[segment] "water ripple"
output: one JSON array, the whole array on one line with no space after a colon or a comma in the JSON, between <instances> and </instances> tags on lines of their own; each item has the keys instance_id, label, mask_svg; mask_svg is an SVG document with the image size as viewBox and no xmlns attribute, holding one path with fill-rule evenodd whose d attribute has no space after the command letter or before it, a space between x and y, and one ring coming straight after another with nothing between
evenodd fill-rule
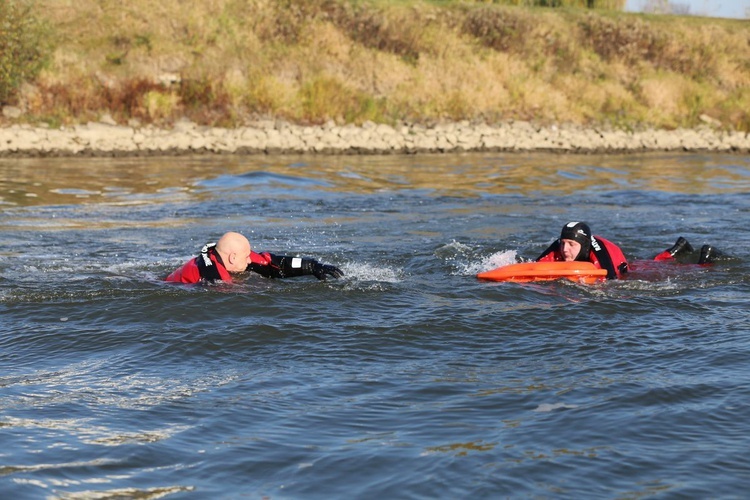
<instances>
[{"instance_id":1,"label":"water ripple","mask_svg":"<svg viewBox=\"0 0 750 500\"><path fill-rule=\"evenodd\" d=\"M734 156L652 155L622 157L472 154L401 157L154 159L0 161L9 182L0 183L0 227L5 237L0 256L0 428L5 436L0 486L5 496L71 498L161 497L232 498L236 496L296 498L513 497L742 497L749 486L746 364L750 238L746 228L749 159ZM627 279L588 286L565 281L522 284L477 281L476 272L540 255L567 220L584 220L622 246L634 266ZM231 284L196 286L163 283L162 278L228 229L244 231L259 251L308 256L343 268L345 278L321 282L311 276L277 281L246 274ZM714 266L654 265L650 257L671 244L683 235L697 248L710 243L726 253Z\"/></svg>"}]
</instances>

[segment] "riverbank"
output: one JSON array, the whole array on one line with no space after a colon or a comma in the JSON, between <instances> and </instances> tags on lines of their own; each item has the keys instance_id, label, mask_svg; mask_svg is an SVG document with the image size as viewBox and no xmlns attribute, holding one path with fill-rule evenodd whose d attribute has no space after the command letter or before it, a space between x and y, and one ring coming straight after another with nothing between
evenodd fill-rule
<instances>
[{"instance_id":1,"label":"riverbank","mask_svg":"<svg viewBox=\"0 0 750 500\"><path fill-rule=\"evenodd\" d=\"M123 126L106 120L57 129L17 125L0 129L0 157L90 156L144 156L210 154L278 154L301 153L326 154L404 154L483 151L512 152L538 151L581 154L604 153L630 153L654 151L719 152L750 153L750 134L743 132L728 132L706 127L694 129L628 131L587 128L572 125L541 127L528 122L516 121L491 126L461 122L432 126L410 124L394 127L382 124L366 123L362 126L328 124L320 126L303 126L277 121L258 122L244 127L226 128L200 126L187 120L178 121L172 128L167 129L150 126Z\"/></svg>"},{"instance_id":2,"label":"riverbank","mask_svg":"<svg viewBox=\"0 0 750 500\"><path fill-rule=\"evenodd\" d=\"M564 124L638 131L692 129L750 131L750 27L747 22L686 16L635 15L608 9L521 7L484 2L416 0L411 2L328 0L301 0L293 2L168 0L158 3L135 0L125 8L91 0L72 2L34 0L34 9L5 23L20 30L18 36L38 64L26 69L27 57L15 62L17 71L0 117L0 128L17 124L45 124L69 137L73 127L110 116L112 124L140 126L121 133L146 142L121 150L141 153L161 150L175 123L185 117L200 126L224 127L234 132L215 131L242 150L313 150L317 146L336 152L381 150L414 151L465 147L451 141L452 131L396 127L388 136L404 136L386 149L366 138L351 147L348 128L334 140L298 143L295 136L327 134L303 128L290 135L291 145L279 144L265 125L248 127L269 136L267 141L237 141L233 135L256 137L255 131L242 129L262 117L295 124L356 124L509 123ZM598 129L590 137L576 128L568 134L556 128L526 144L525 131L505 133L505 126L491 133L475 126L484 137L468 148L610 150L673 147L682 139L654 139L649 131L636 138ZM224 151L214 134L200 129L190 139ZM713 138L686 143L690 149L716 148ZM81 136L59 151L91 148ZM273 124L270 129L289 136L289 126ZM39 19L39 26L22 22L32 17ZM459 138L467 139L473 132L460 131ZM149 125L170 131L143 129Z\"/></svg>"}]
</instances>

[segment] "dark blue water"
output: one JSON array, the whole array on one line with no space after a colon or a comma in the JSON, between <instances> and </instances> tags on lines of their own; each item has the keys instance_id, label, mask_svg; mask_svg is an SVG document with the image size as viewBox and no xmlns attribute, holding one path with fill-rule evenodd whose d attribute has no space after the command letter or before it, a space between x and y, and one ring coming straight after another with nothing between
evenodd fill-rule
<instances>
[{"instance_id":1,"label":"dark blue water","mask_svg":"<svg viewBox=\"0 0 750 500\"><path fill-rule=\"evenodd\" d=\"M0 498L13 498L743 498L750 487L750 277L750 157L712 155L577 156L472 154L468 155L353 157L218 157L129 159L37 159L0 161ZM535 258L570 220L586 220L595 232L618 243L632 261L647 260L683 235L697 248L710 242L726 254L714 266L643 266L626 280L587 286L565 281L521 285L476 281L475 273L517 260ZM344 279L320 282L310 276L279 281L244 275L234 284L208 287L165 284L162 278L228 229L245 233L257 251L304 255L342 267Z\"/></svg>"}]
</instances>

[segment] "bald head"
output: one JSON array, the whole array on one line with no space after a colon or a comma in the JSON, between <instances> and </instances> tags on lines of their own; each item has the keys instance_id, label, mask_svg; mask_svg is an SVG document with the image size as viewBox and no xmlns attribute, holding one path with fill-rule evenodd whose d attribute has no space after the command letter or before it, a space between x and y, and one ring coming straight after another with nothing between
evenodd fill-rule
<instances>
[{"instance_id":1,"label":"bald head","mask_svg":"<svg viewBox=\"0 0 750 500\"><path fill-rule=\"evenodd\" d=\"M219 240L216 245L216 251L221 257L228 272L241 272L245 271L248 265L251 246L247 238L240 233L232 232L226 232Z\"/></svg>"}]
</instances>

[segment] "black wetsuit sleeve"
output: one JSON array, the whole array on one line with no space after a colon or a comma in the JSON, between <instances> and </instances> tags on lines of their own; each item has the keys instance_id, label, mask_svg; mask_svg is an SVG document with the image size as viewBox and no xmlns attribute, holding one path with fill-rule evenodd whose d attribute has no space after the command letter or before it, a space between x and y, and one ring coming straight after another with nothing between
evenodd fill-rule
<instances>
[{"instance_id":1,"label":"black wetsuit sleeve","mask_svg":"<svg viewBox=\"0 0 750 500\"><path fill-rule=\"evenodd\" d=\"M272 278L285 278L309 275L313 275L316 261L312 259L272 254L264 251L263 256L267 258L267 263L258 263L254 262L248 265L248 269L265 277Z\"/></svg>"},{"instance_id":2,"label":"black wetsuit sleeve","mask_svg":"<svg viewBox=\"0 0 750 500\"><path fill-rule=\"evenodd\" d=\"M259 254L251 251L251 262L248 266L248 270L269 278L283 278L312 275L321 280L325 280L329 277L338 278L342 277L344 274L338 267L326 264L322 264L314 259L288 256L276 255L266 252Z\"/></svg>"}]
</instances>

